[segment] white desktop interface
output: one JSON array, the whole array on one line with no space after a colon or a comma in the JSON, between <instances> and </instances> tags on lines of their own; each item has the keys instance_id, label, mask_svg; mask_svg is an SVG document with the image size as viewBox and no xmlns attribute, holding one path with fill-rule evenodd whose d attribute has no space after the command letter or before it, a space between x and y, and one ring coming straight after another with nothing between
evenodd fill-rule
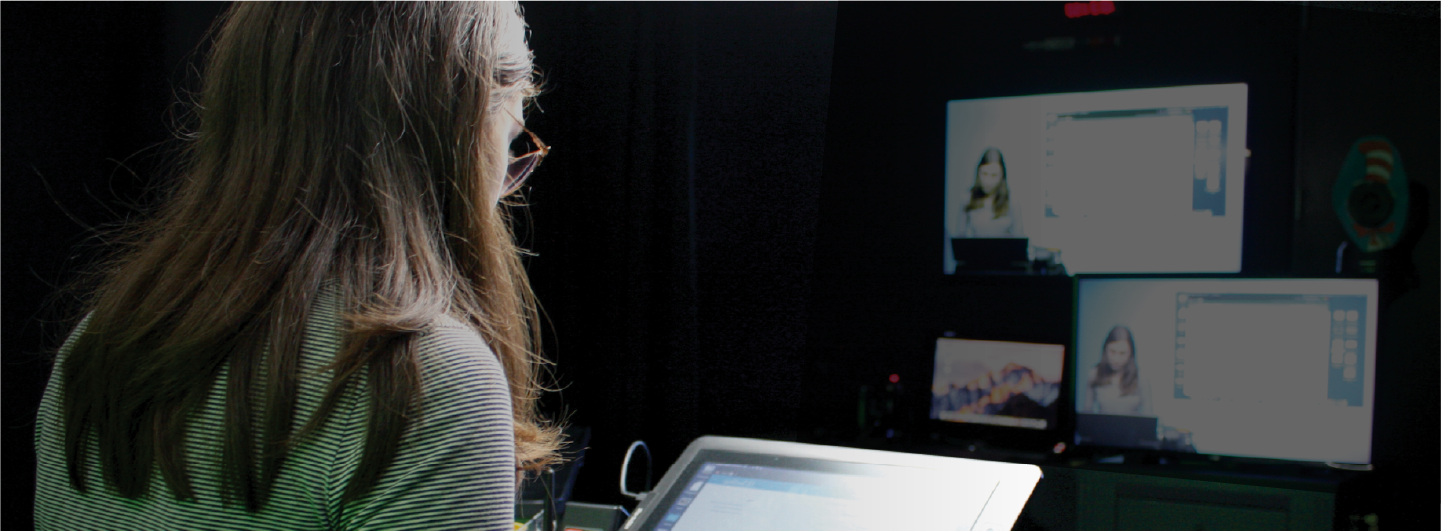
<instances>
[{"instance_id":1,"label":"white desktop interface","mask_svg":"<svg viewBox=\"0 0 1441 531\"><path fill-rule=\"evenodd\" d=\"M971 529L998 483L994 479L979 477L972 481L944 478L926 471L897 468L883 478L748 465L706 463L690 481L685 493L679 496L655 531L716 531L742 529L760 531L770 530L817 531L841 529L858 531L904 529ZM936 507L946 507L939 514Z\"/></svg>"},{"instance_id":2,"label":"white desktop interface","mask_svg":"<svg viewBox=\"0 0 1441 531\"><path fill-rule=\"evenodd\" d=\"M1376 352L1377 286L1375 279L1082 279L1078 281L1076 335L1076 403L1078 427L1084 428L1090 415L1155 417L1158 430L1185 433L1194 452L1205 454L1360 464L1370 463ZM1121 390L1128 363L1135 378L1130 379L1131 394Z\"/></svg>"},{"instance_id":3,"label":"white desktop interface","mask_svg":"<svg viewBox=\"0 0 1441 531\"><path fill-rule=\"evenodd\" d=\"M1041 477L1040 468L1032 465L766 440L707 436L693 441L666 473L654 491L644 499L621 529L636 531L694 531L742 529L756 531L943 529L949 531L987 531L1011 528Z\"/></svg>"},{"instance_id":4,"label":"white desktop interface","mask_svg":"<svg viewBox=\"0 0 1441 531\"><path fill-rule=\"evenodd\" d=\"M1061 261L1070 273L1119 273L1240 272L1243 198L1246 145L1247 85L1227 84L948 101L947 111L944 273L954 274L956 266L949 239L979 237L1026 237L1033 248L1059 249ZM1003 173L999 186L980 178L982 170Z\"/></svg>"}]
</instances>

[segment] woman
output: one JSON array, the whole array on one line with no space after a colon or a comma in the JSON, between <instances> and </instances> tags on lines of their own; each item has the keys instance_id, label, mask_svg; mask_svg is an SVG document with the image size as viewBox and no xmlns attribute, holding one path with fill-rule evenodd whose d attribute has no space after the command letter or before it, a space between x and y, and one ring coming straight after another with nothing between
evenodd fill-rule
<instances>
[{"instance_id":1,"label":"woman","mask_svg":"<svg viewBox=\"0 0 1441 531\"><path fill-rule=\"evenodd\" d=\"M955 219L958 225L951 230L954 238L1019 238L1025 236L1020 213L1016 206L1011 203L1004 159L1000 151L994 148L987 148L978 163L975 182L970 189L969 200Z\"/></svg>"},{"instance_id":2,"label":"woman","mask_svg":"<svg viewBox=\"0 0 1441 531\"><path fill-rule=\"evenodd\" d=\"M1127 327L1118 325L1111 329L1103 342L1102 361L1089 371L1086 399L1083 412L1114 415L1152 416L1149 383L1140 377L1135 355L1135 343L1131 332Z\"/></svg>"},{"instance_id":3,"label":"woman","mask_svg":"<svg viewBox=\"0 0 1441 531\"><path fill-rule=\"evenodd\" d=\"M508 153L513 138L530 139L521 111L536 91L524 23L515 3L280 3L238 3L224 15L212 48L180 177L153 219L142 225L101 275L82 322L62 347L39 414L36 517L39 528L142 529L512 528L517 475L555 462L560 430L538 415L536 309L501 200L517 188L545 151Z\"/></svg>"}]
</instances>

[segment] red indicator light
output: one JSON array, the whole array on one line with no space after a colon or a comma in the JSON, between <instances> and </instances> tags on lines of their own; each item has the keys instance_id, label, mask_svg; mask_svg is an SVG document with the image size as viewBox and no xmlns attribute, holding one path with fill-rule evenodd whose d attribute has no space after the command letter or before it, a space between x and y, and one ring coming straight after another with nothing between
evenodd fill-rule
<instances>
[{"instance_id":1,"label":"red indicator light","mask_svg":"<svg viewBox=\"0 0 1441 531\"><path fill-rule=\"evenodd\" d=\"M893 383L898 383L900 378L898 374L891 374L889 377L889 382Z\"/></svg>"},{"instance_id":2,"label":"red indicator light","mask_svg":"<svg viewBox=\"0 0 1441 531\"><path fill-rule=\"evenodd\" d=\"M1064 6L1065 15L1069 18L1078 18L1086 16L1093 16L1108 15L1114 13L1116 9L1113 1L1092 1L1090 2L1076 2L1066 3Z\"/></svg>"}]
</instances>

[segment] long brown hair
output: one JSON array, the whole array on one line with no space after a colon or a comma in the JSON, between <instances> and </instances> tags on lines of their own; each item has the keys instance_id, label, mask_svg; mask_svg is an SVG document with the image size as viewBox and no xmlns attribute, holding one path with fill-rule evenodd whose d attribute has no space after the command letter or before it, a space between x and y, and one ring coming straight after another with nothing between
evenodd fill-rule
<instances>
[{"instance_id":1,"label":"long brown hair","mask_svg":"<svg viewBox=\"0 0 1441 531\"><path fill-rule=\"evenodd\" d=\"M177 498L194 498L183 455L186 414L200 406L222 367L228 365L222 472L226 501L238 500L251 512L263 508L287 454L337 406L338 399L360 374L368 374L370 419L360 467L343 494L350 501L372 490L393 460L422 393L416 354L419 335L441 315L452 315L477 331L502 362L512 396L517 459L521 468L540 468L555 461L560 430L537 413L540 364L536 306L513 237L508 207L497 196L507 154L495 147L490 119L501 119L501 104L535 95L535 76L518 7L514 2L332 3L236 3L220 21L194 114L197 126L186 135L179 175L154 216L134 228L122 249L101 273L99 286L89 299L87 325L62 363L65 450L72 487L88 489L86 463L93 436L105 482L128 499L146 496L152 468L157 468ZM313 301L323 285L338 290L348 328L322 408L308 426L295 426L301 336Z\"/></svg>"},{"instance_id":2,"label":"long brown hair","mask_svg":"<svg viewBox=\"0 0 1441 531\"><path fill-rule=\"evenodd\" d=\"M980 182L980 168L987 164L994 163L998 164L1001 170L1001 177L993 196L993 217L997 219L1003 217L1008 213L1009 193L1004 159L1000 151L994 148L988 148L984 152L977 166L975 182L970 190L971 198L964 211L968 213L984 206L984 200L987 196Z\"/></svg>"},{"instance_id":3,"label":"long brown hair","mask_svg":"<svg viewBox=\"0 0 1441 531\"><path fill-rule=\"evenodd\" d=\"M1119 371L1120 376L1119 386L1121 390L1121 395L1126 396L1135 394L1137 390L1138 372L1137 358L1133 336L1128 327L1119 324L1111 329L1102 345L1102 358L1097 367L1095 378L1089 382L1090 387L1106 386ZM1119 341L1126 341L1130 347L1131 356L1121 371L1114 370L1105 359L1105 349L1108 344Z\"/></svg>"}]
</instances>

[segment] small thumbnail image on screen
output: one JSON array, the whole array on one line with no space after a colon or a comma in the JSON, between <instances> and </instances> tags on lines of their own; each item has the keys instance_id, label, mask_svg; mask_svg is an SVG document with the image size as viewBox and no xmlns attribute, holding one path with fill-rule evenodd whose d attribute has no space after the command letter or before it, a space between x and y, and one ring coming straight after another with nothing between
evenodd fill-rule
<instances>
[{"instance_id":1,"label":"small thumbnail image on screen","mask_svg":"<svg viewBox=\"0 0 1441 531\"><path fill-rule=\"evenodd\" d=\"M1056 425L1063 367L1064 346L1058 345L937 338L930 418L949 422L989 424L1034 429L1048 429Z\"/></svg>"}]
</instances>

